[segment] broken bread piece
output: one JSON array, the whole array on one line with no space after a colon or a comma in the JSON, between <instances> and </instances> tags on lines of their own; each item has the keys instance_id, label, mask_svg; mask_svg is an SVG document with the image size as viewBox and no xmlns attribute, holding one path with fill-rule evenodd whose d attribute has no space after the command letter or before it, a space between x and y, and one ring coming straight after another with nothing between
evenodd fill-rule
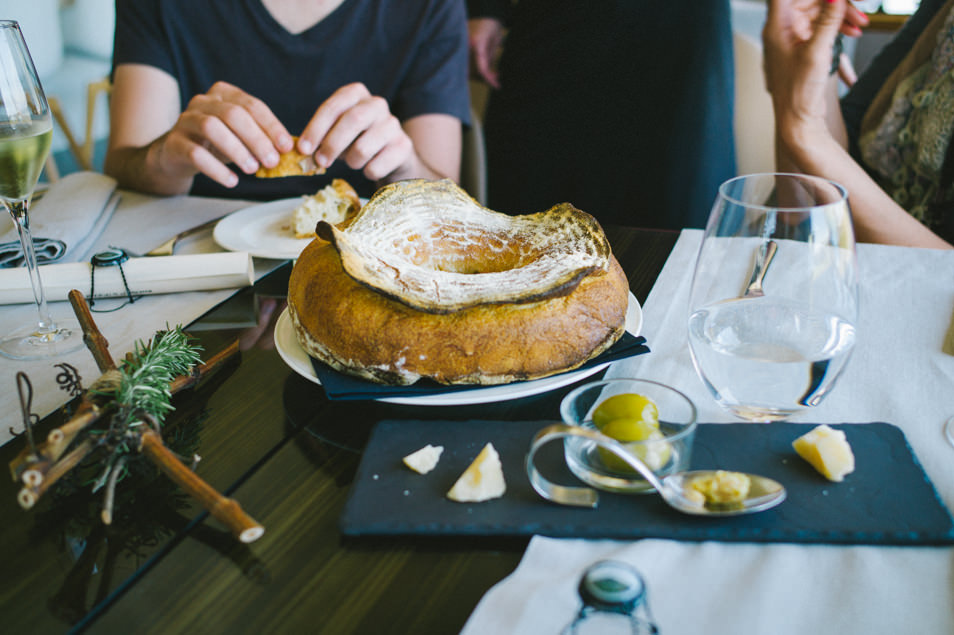
<instances>
[{"instance_id":1,"label":"broken bread piece","mask_svg":"<svg viewBox=\"0 0 954 635\"><path fill-rule=\"evenodd\" d=\"M480 502L503 496L506 489L500 458L492 443L487 443L472 463L462 474L447 494L448 499L458 502Z\"/></svg>"},{"instance_id":2,"label":"broken bread piece","mask_svg":"<svg viewBox=\"0 0 954 635\"><path fill-rule=\"evenodd\" d=\"M433 446L429 444L404 457L403 462L407 467L420 474L425 474L433 470L436 466L444 449L443 446Z\"/></svg>"},{"instance_id":3,"label":"broken bread piece","mask_svg":"<svg viewBox=\"0 0 954 635\"><path fill-rule=\"evenodd\" d=\"M300 153L297 149L298 136L293 136L293 145L292 150L281 154L277 165L270 168L261 165L254 175L259 178L278 178L292 176L306 176L324 174L325 169L317 165L312 156Z\"/></svg>"},{"instance_id":4,"label":"broken bread piece","mask_svg":"<svg viewBox=\"0 0 954 635\"><path fill-rule=\"evenodd\" d=\"M821 474L831 481L836 482L842 482L845 476L853 471L855 466L854 455L843 431L834 429L826 425L820 425L793 441L792 445L796 452L809 463Z\"/></svg>"},{"instance_id":5,"label":"broken bread piece","mask_svg":"<svg viewBox=\"0 0 954 635\"><path fill-rule=\"evenodd\" d=\"M316 238L316 227L319 221L324 221L336 226L343 226L355 217L361 207L361 202L357 193L349 183L343 179L334 179L331 184L326 186L313 195L303 196L301 204L293 210L293 225L296 238Z\"/></svg>"}]
</instances>

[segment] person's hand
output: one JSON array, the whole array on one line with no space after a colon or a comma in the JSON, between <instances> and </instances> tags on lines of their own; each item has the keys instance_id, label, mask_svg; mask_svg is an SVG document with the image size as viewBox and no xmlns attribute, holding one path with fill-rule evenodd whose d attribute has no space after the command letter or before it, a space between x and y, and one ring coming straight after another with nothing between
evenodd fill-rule
<instances>
[{"instance_id":1,"label":"person's hand","mask_svg":"<svg viewBox=\"0 0 954 635\"><path fill-rule=\"evenodd\" d=\"M857 82L858 78L853 62L846 53L841 53L839 57L837 72L839 78L846 86L851 87Z\"/></svg>"},{"instance_id":2,"label":"person's hand","mask_svg":"<svg viewBox=\"0 0 954 635\"><path fill-rule=\"evenodd\" d=\"M494 18L473 18L468 21L468 40L471 77L485 82L490 86L496 89L500 88L499 76L495 64L496 59L504 38L504 26L500 21Z\"/></svg>"},{"instance_id":3,"label":"person's hand","mask_svg":"<svg viewBox=\"0 0 954 635\"><path fill-rule=\"evenodd\" d=\"M298 144L298 150L304 154L314 154L317 165L326 168L340 158L352 169L359 170L371 181L381 181L386 177L399 178L402 173L417 174L419 170L414 144L384 98L372 95L364 84L352 83L338 89L319 107L301 134Z\"/></svg>"},{"instance_id":4,"label":"person's hand","mask_svg":"<svg viewBox=\"0 0 954 635\"><path fill-rule=\"evenodd\" d=\"M825 122L833 48L838 33L854 36L861 34L861 27L867 24L867 16L845 0L771 0L763 33L766 85L772 96L780 129L792 132L821 131L827 127Z\"/></svg>"},{"instance_id":5,"label":"person's hand","mask_svg":"<svg viewBox=\"0 0 954 635\"><path fill-rule=\"evenodd\" d=\"M274 334L275 325L287 303L285 299L270 297L260 297L259 310L256 326L245 329L239 335L239 350L244 351L256 348L263 350L271 350L275 349Z\"/></svg>"},{"instance_id":6,"label":"person's hand","mask_svg":"<svg viewBox=\"0 0 954 635\"><path fill-rule=\"evenodd\" d=\"M228 165L233 164L247 174L253 174L261 164L272 168L279 161L279 152L291 150L293 143L292 137L265 103L231 84L219 81L215 83L207 93L194 96L170 130L157 141L156 158L159 169L168 175L180 178L190 178L199 172L227 187L234 187L239 179Z\"/></svg>"}]
</instances>

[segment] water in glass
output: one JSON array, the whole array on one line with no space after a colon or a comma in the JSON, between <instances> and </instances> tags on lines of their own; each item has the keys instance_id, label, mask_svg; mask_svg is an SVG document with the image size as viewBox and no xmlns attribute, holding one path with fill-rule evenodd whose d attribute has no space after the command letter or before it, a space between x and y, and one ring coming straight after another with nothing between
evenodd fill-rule
<instances>
[{"instance_id":1,"label":"water in glass","mask_svg":"<svg viewBox=\"0 0 954 635\"><path fill-rule=\"evenodd\" d=\"M846 366L856 339L857 295L855 245L845 189L829 181L797 174L746 175L729 181L720 188L700 247L690 292L688 335L691 355L698 374L719 405L736 416L753 421L783 420L802 410L819 405L832 389ZM755 277L761 266L762 288L757 294L746 293L746 283ZM771 242L773 257L765 260L766 246Z\"/></svg>"}]
</instances>

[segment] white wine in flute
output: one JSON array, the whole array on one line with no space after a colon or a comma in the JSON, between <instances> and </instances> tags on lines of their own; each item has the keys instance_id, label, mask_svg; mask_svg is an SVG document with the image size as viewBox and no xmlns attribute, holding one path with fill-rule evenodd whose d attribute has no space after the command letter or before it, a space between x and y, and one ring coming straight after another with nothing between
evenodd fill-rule
<instances>
[{"instance_id":1,"label":"white wine in flute","mask_svg":"<svg viewBox=\"0 0 954 635\"><path fill-rule=\"evenodd\" d=\"M59 356L83 346L83 339L77 327L68 328L54 322L46 301L30 228L29 203L50 150L52 131L51 113L18 23L11 20L0 20L0 200L10 213L16 226L28 275L32 285L38 316L34 325L0 336L0 354L15 359L43 359Z\"/></svg>"},{"instance_id":2,"label":"white wine in flute","mask_svg":"<svg viewBox=\"0 0 954 635\"><path fill-rule=\"evenodd\" d=\"M22 126L0 126L0 172L4 175L0 180L0 197L8 202L24 201L34 190L49 152L52 136L52 123L48 121Z\"/></svg>"}]
</instances>

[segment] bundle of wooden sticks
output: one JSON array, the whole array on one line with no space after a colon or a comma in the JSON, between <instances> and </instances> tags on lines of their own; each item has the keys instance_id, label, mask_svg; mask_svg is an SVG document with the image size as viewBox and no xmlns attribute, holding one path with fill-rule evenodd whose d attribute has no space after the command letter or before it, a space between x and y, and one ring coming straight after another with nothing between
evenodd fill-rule
<instances>
[{"instance_id":1,"label":"bundle of wooden sticks","mask_svg":"<svg viewBox=\"0 0 954 635\"><path fill-rule=\"evenodd\" d=\"M238 352L237 341L201 364L197 348L188 345L188 337L179 329L158 332L150 343L138 347L117 366L108 350L108 342L97 327L82 292L72 290L68 296L83 330L85 343L95 359L101 375L83 394L71 419L50 432L45 442L34 443L28 406L23 398L23 389L29 382L25 375L18 373L17 380L21 395L27 446L9 465L14 480L23 483L17 499L23 509L30 509L52 485L94 452L101 451L104 467L98 486L104 489L102 521L111 524L114 492L126 461L139 455L148 459L221 522L242 542L252 542L263 536L264 528L247 514L235 500L223 496L201 478L163 443L161 427L165 413L171 410L170 396L194 385L204 376ZM92 423L107 422L92 431Z\"/></svg>"}]
</instances>

